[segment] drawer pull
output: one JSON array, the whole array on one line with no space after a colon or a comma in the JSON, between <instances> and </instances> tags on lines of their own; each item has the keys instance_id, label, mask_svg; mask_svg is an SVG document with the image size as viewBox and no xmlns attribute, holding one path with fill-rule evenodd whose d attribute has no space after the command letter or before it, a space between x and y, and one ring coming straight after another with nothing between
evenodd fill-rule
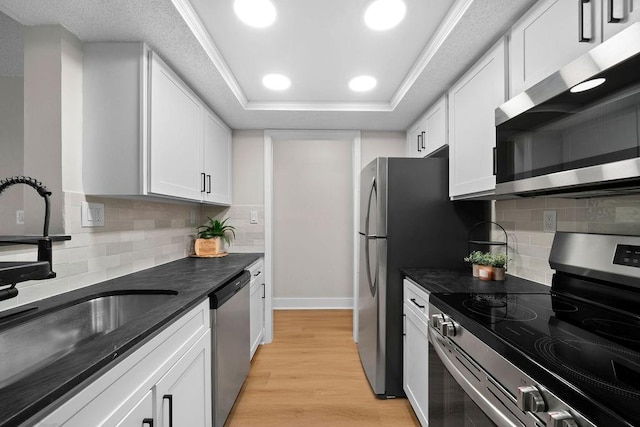
<instances>
[{"instance_id":1,"label":"drawer pull","mask_svg":"<svg viewBox=\"0 0 640 427\"><path fill-rule=\"evenodd\" d=\"M421 305L417 303L415 298L411 298L410 300L413 304L422 309L426 308L425 307L424 305Z\"/></svg>"}]
</instances>

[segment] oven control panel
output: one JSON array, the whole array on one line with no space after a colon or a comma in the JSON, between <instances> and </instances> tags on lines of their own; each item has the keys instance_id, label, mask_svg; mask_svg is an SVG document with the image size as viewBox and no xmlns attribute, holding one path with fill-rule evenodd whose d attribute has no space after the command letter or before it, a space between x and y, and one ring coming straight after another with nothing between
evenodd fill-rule
<instances>
[{"instance_id":1,"label":"oven control panel","mask_svg":"<svg viewBox=\"0 0 640 427\"><path fill-rule=\"evenodd\" d=\"M636 267L640 268L640 246L620 244L616 245L616 249L613 261L613 264Z\"/></svg>"}]
</instances>

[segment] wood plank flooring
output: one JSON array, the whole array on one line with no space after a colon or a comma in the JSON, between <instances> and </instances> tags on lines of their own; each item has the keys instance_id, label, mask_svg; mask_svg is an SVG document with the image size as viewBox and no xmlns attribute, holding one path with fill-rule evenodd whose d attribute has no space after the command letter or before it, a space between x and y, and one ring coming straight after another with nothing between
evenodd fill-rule
<instances>
[{"instance_id":1,"label":"wood plank flooring","mask_svg":"<svg viewBox=\"0 0 640 427\"><path fill-rule=\"evenodd\" d=\"M274 312L274 342L260 347L254 357L249 375L225 425L229 427L260 426L372 426L414 427L419 425L407 399L395 399L381 400L374 397L361 366L356 345L352 338L352 310L279 310Z\"/></svg>"}]
</instances>

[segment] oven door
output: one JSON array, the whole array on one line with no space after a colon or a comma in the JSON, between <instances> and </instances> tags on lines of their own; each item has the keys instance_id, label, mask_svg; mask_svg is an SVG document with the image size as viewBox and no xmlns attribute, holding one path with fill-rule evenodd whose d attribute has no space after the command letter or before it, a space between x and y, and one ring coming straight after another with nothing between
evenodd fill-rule
<instances>
[{"instance_id":1,"label":"oven door","mask_svg":"<svg viewBox=\"0 0 640 427\"><path fill-rule=\"evenodd\" d=\"M428 418L430 427L493 427L497 425L486 415L457 382L438 355L432 343L429 347L429 397Z\"/></svg>"}]
</instances>

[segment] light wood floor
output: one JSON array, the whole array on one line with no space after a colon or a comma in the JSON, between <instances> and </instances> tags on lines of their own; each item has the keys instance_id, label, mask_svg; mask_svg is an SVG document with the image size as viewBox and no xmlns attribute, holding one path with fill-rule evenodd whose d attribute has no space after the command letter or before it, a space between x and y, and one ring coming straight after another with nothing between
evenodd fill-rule
<instances>
[{"instance_id":1,"label":"light wood floor","mask_svg":"<svg viewBox=\"0 0 640 427\"><path fill-rule=\"evenodd\" d=\"M259 426L411 426L420 426L407 399L397 399L381 400L374 397L361 366L356 345L352 338L352 310L347 310L279 310L274 312L274 341L259 348L252 362L251 370L226 424L227 427Z\"/></svg>"}]
</instances>

